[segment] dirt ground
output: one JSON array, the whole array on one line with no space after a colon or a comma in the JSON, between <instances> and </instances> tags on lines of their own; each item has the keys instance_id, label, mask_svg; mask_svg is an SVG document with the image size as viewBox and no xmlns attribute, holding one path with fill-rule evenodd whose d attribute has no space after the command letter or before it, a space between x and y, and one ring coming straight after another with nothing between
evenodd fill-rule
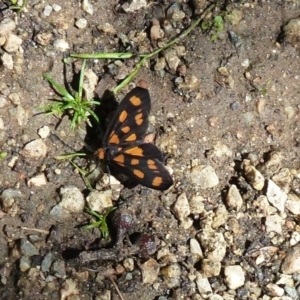
<instances>
[{"instance_id":1,"label":"dirt ground","mask_svg":"<svg viewBox=\"0 0 300 300\"><path fill-rule=\"evenodd\" d=\"M8 8L10 1L0 1L0 54L1 58L0 85L1 198L0 205L0 299L152 299L299 299L300 288L299 265L300 164L299 155L300 63L299 59L300 25L300 0L256 1L83 1L48 1L30 0L20 13ZM61 209L63 195L70 187L76 195L67 196L87 200L92 193L76 168L67 160L56 160L57 155L85 151L89 156L73 160L83 169L101 169L92 152L99 146L110 108L104 104L98 108L100 120L100 134L92 133L85 123L75 130L70 129L70 118L43 114L40 106L51 104L50 99L59 97L43 76L45 72L61 84L75 85L82 61L74 59L64 70L63 58L70 53L129 52L137 54L133 59L107 60L92 59L87 61L89 91L99 102L106 90L111 90L129 74L139 60L138 55L151 52L180 34L211 5L215 6L201 23L182 40L145 63L132 82L116 95L118 102L141 81L147 82L152 101L149 131L155 134L155 143L163 153L175 184L168 191L157 191L138 186L132 189L115 185L107 186L101 181L95 186L101 195L107 190L116 208L109 221L110 239L106 243L98 229L83 230L81 226L90 222L91 216L83 211L83 207ZM37 143L33 150L25 148L32 140ZM221 26L216 25L216 17L222 17ZM5 21L13 26L5 30ZM96 259L91 260L90 253L96 254ZM10 48L8 39L15 39ZM96 84L91 83L96 75Z\"/></svg>"}]
</instances>

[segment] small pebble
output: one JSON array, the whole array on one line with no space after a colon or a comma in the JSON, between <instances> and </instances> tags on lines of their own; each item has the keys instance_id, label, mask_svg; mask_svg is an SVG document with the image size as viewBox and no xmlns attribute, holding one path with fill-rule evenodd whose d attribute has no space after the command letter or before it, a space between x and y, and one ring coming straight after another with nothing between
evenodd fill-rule
<instances>
[{"instance_id":1,"label":"small pebble","mask_svg":"<svg viewBox=\"0 0 300 300\"><path fill-rule=\"evenodd\" d=\"M230 289L236 290L238 288L244 285L245 281L245 273L241 266L237 265L233 266L226 266L224 270L225 280L225 281Z\"/></svg>"},{"instance_id":2,"label":"small pebble","mask_svg":"<svg viewBox=\"0 0 300 300\"><path fill-rule=\"evenodd\" d=\"M55 40L53 45L54 45L55 48L59 51L64 52L69 49L70 49L69 43L63 39L58 39L56 40Z\"/></svg>"},{"instance_id":3,"label":"small pebble","mask_svg":"<svg viewBox=\"0 0 300 300\"><path fill-rule=\"evenodd\" d=\"M0 36L5 36L9 34L11 32L16 28L16 24L14 20L9 18L4 18L6 19L1 20L0 25Z\"/></svg>"},{"instance_id":4,"label":"small pebble","mask_svg":"<svg viewBox=\"0 0 300 300\"><path fill-rule=\"evenodd\" d=\"M288 275L298 273L300 272L300 245L296 245L288 250L286 257L285 257L281 266L281 270L283 273Z\"/></svg>"},{"instance_id":5,"label":"small pebble","mask_svg":"<svg viewBox=\"0 0 300 300\"><path fill-rule=\"evenodd\" d=\"M10 53L18 51L22 43L22 39L18 36L12 33L10 33L7 37L5 42L3 46L4 50Z\"/></svg>"},{"instance_id":6,"label":"small pebble","mask_svg":"<svg viewBox=\"0 0 300 300\"><path fill-rule=\"evenodd\" d=\"M269 215L271 216L267 216L265 221L266 229L267 232L275 232L279 234L282 234L282 226L284 223L283 219L278 215Z\"/></svg>"},{"instance_id":7,"label":"small pebble","mask_svg":"<svg viewBox=\"0 0 300 300\"><path fill-rule=\"evenodd\" d=\"M214 167L201 165L200 166L196 166L191 169L190 178L191 176L191 182L194 184L198 185L202 189L207 189L212 188L218 185L219 183L219 179L213 168Z\"/></svg>"},{"instance_id":8,"label":"small pebble","mask_svg":"<svg viewBox=\"0 0 300 300\"><path fill-rule=\"evenodd\" d=\"M55 12L59 12L61 10L61 6L57 4L53 4L52 7Z\"/></svg>"},{"instance_id":9,"label":"small pebble","mask_svg":"<svg viewBox=\"0 0 300 300\"><path fill-rule=\"evenodd\" d=\"M83 212L85 204L85 202L84 198L82 194L78 188L74 186L65 186L60 189L61 201L59 205L65 210L71 213L78 213Z\"/></svg>"},{"instance_id":10,"label":"small pebble","mask_svg":"<svg viewBox=\"0 0 300 300\"><path fill-rule=\"evenodd\" d=\"M91 210L96 211L100 213L104 213L107 209L113 207L112 198L112 190L108 190L104 191L92 191L86 199L88 205Z\"/></svg>"},{"instance_id":11,"label":"small pebble","mask_svg":"<svg viewBox=\"0 0 300 300\"><path fill-rule=\"evenodd\" d=\"M43 11L43 15L47 17L50 16L51 12L52 14L53 8L51 5L46 5Z\"/></svg>"},{"instance_id":12,"label":"small pebble","mask_svg":"<svg viewBox=\"0 0 300 300\"><path fill-rule=\"evenodd\" d=\"M207 277L199 272L195 272L196 274L196 284L200 294L203 298L204 299L208 299L210 295L211 296L212 293L212 289L210 284L207 278Z\"/></svg>"},{"instance_id":13,"label":"small pebble","mask_svg":"<svg viewBox=\"0 0 300 300\"><path fill-rule=\"evenodd\" d=\"M14 64L12 55L7 53L3 53L2 57L1 55L1 60L4 67L9 70L13 70L13 68Z\"/></svg>"},{"instance_id":14,"label":"small pebble","mask_svg":"<svg viewBox=\"0 0 300 300\"><path fill-rule=\"evenodd\" d=\"M142 273L143 283L148 284L152 284L157 280L160 270L160 266L158 262L152 258L151 258L144 263L140 265L141 273Z\"/></svg>"},{"instance_id":15,"label":"small pebble","mask_svg":"<svg viewBox=\"0 0 300 300\"><path fill-rule=\"evenodd\" d=\"M22 238L20 241L20 250L22 255L28 257L29 257L40 254L39 253L39 252L34 245L27 240L28 239Z\"/></svg>"},{"instance_id":16,"label":"small pebble","mask_svg":"<svg viewBox=\"0 0 300 300\"><path fill-rule=\"evenodd\" d=\"M280 187L273 182L273 181L269 179L267 183L267 188L266 195L268 199L269 202L281 212L283 212L285 207L285 203L287 199L287 194L283 191L282 191Z\"/></svg>"},{"instance_id":17,"label":"small pebble","mask_svg":"<svg viewBox=\"0 0 300 300\"><path fill-rule=\"evenodd\" d=\"M48 126L45 126L41 127L38 131L38 135L42 138L44 139L48 137L50 133L50 128Z\"/></svg>"},{"instance_id":18,"label":"small pebble","mask_svg":"<svg viewBox=\"0 0 300 300\"><path fill-rule=\"evenodd\" d=\"M238 210L240 210L243 204L243 200L240 194L238 189L237 189L236 185L231 185L231 187L229 189L228 193L226 197L226 203L228 207L230 207L234 208Z\"/></svg>"},{"instance_id":19,"label":"small pebble","mask_svg":"<svg viewBox=\"0 0 300 300\"><path fill-rule=\"evenodd\" d=\"M92 5L89 0L83 0L82 5L83 10L87 13L91 15L93 15L94 11L94 9Z\"/></svg>"},{"instance_id":20,"label":"small pebble","mask_svg":"<svg viewBox=\"0 0 300 300\"><path fill-rule=\"evenodd\" d=\"M78 19L75 23L75 26L80 29L82 29L86 27L87 25L87 20L83 18Z\"/></svg>"},{"instance_id":21,"label":"small pebble","mask_svg":"<svg viewBox=\"0 0 300 300\"><path fill-rule=\"evenodd\" d=\"M35 176L30 179L29 179L27 183L29 187L33 187L31 186L38 187L43 186L47 184L47 179L44 173L40 173L42 174L39 174Z\"/></svg>"},{"instance_id":22,"label":"small pebble","mask_svg":"<svg viewBox=\"0 0 300 300\"><path fill-rule=\"evenodd\" d=\"M31 158L42 158L46 156L47 152L47 147L41 139L36 139L38 140L34 140L26 144L21 153L24 157Z\"/></svg>"}]
</instances>

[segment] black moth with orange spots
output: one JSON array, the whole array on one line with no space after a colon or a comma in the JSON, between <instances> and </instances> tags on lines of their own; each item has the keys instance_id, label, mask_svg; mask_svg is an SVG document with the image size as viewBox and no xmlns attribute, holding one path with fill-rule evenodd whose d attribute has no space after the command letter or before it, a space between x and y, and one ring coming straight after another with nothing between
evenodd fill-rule
<instances>
[{"instance_id":1,"label":"black moth with orange spots","mask_svg":"<svg viewBox=\"0 0 300 300\"><path fill-rule=\"evenodd\" d=\"M101 148L97 150L96 154L100 159L105 161L108 166L112 166L115 170L142 185L157 190L167 190L173 183L173 179L163 164L163 156L160 150L152 143L144 143L143 141L149 123L148 119L151 108L151 102L148 90L140 87L136 87L129 92L121 102L106 131Z\"/></svg>"}]
</instances>

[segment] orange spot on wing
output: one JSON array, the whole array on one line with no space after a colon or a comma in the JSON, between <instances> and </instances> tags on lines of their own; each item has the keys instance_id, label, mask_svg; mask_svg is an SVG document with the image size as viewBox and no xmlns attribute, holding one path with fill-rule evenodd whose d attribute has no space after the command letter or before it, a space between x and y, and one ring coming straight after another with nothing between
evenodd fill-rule
<instances>
[{"instance_id":1,"label":"orange spot on wing","mask_svg":"<svg viewBox=\"0 0 300 300\"><path fill-rule=\"evenodd\" d=\"M149 169L153 170L157 170L157 167L154 160L150 159L148 160L147 161L147 165Z\"/></svg>"},{"instance_id":2,"label":"orange spot on wing","mask_svg":"<svg viewBox=\"0 0 300 300\"><path fill-rule=\"evenodd\" d=\"M125 139L125 141L129 142L134 141L137 139L136 133L135 135L134 133L130 135L130 136Z\"/></svg>"},{"instance_id":3,"label":"orange spot on wing","mask_svg":"<svg viewBox=\"0 0 300 300\"><path fill-rule=\"evenodd\" d=\"M130 163L132 164L130 165L138 165L139 163L139 159L132 159Z\"/></svg>"},{"instance_id":4,"label":"orange spot on wing","mask_svg":"<svg viewBox=\"0 0 300 300\"><path fill-rule=\"evenodd\" d=\"M96 154L100 160L103 160L105 157L105 152L103 148L99 148L96 152Z\"/></svg>"},{"instance_id":5,"label":"orange spot on wing","mask_svg":"<svg viewBox=\"0 0 300 300\"><path fill-rule=\"evenodd\" d=\"M128 126L124 126L126 127L122 127L121 130L122 132L126 134L127 133L130 131L130 127Z\"/></svg>"},{"instance_id":6,"label":"orange spot on wing","mask_svg":"<svg viewBox=\"0 0 300 300\"><path fill-rule=\"evenodd\" d=\"M124 166L125 159L124 155L121 154L117 155L117 156L113 158L113 161L119 164Z\"/></svg>"},{"instance_id":7,"label":"orange spot on wing","mask_svg":"<svg viewBox=\"0 0 300 300\"><path fill-rule=\"evenodd\" d=\"M135 120L137 125L141 125L143 122L143 115L144 114L140 113L135 116Z\"/></svg>"},{"instance_id":8,"label":"orange spot on wing","mask_svg":"<svg viewBox=\"0 0 300 300\"><path fill-rule=\"evenodd\" d=\"M137 177L142 179L143 177L144 179L145 174L141 171L137 169L134 169L133 172Z\"/></svg>"},{"instance_id":9,"label":"orange spot on wing","mask_svg":"<svg viewBox=\"0 0 300 300\"><path fill-rule=\"evenodd\" d=\"M113 131L110 136L109 139L108 143L109 142L111 144L119 144L120 141L118 136L116 135L114 131Z\"/></svg>"},{"instance_id":10,"label":"orange spot on wing","mask_svg":"<svg viewBox=\"0 0 300 300\"><path fill-rule=\"evenodd\" d=\"M119 118L119 122L123 123L127 118L128 114L127 111L123 110L120 115Z\"/></svg>"},{"instance_id":11,"label":"orange spot on wing","mask_svg":"<svg viewBox=\"0 0 300 300\"><path fill-rule=\"evenodd\" d=\"M156 187L159 187L163 182L163 178L161 177L155 177L152 182L152 185Z\"/></svg>"},{"instance_id":12,"label":"orange spot on wing","mask_svg":"<svg viewBox=\"0 0 300 300\"><path fill-rule=\"evenodd\" d=\"M143 150L141 148L137 147L132 147L134 148L130 148L124 151L124 153L129 154L135 156L143 156Z\"/></svg>"},{"instance_id":13,"label":"orange spot on wing","mask_svg":"<svg viewBox=\"0 0 300 300\"><path fill-rule=\"evenodd\" d=\"M137 106L141 105L141 99L140 98L136 96L132 96L129 100L130 101L132 105Z\"/></svg>"}]
</instances>

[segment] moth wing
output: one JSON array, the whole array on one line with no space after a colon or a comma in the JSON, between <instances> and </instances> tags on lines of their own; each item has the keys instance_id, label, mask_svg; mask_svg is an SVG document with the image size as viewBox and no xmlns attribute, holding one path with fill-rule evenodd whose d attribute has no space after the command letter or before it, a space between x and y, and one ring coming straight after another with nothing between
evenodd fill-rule
<instances>
[{"instance_id":1,"label":"moth wing","mask_svg":"<svg viewBox=\"0 0 300 300\"><path fill-rule=\"evenodd\" d=\"M136 87L130 91L120 103L118 108L115 114L110 122L103 140L105 145L113 145L126 144L142 140L146 132L148 125L148 118L151 108L151 103L150 96L148 90L140 87Z\"/></svg>"},{"instance_id":2,"label":"moth wing","mask_svg":"<svg viewBox=\"0 0 300 300\"><path fill-rule=\"evenodd\" d=\"M116 170L134 180L140 184L147 187L158 190L166 190L173 184L173 180L170 174L163 164L162 154L156 146L152 144L143 144L135 146L124 149L115 155L110 162L114 166Z\"/></svg>"}]
</instances>

